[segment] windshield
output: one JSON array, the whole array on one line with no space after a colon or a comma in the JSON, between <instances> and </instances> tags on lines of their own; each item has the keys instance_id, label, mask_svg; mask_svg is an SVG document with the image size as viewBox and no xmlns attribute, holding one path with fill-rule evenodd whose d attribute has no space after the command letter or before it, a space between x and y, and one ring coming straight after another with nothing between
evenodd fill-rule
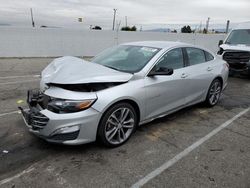
<instances>
[{"instance_id":1,"label":"windshield","mask_svg":"<svg viewBox=\"0 0 250 188\"><path fill-rule=\"evenodd\" d=\"M94 58L92 61L93 62L119 71L133 73L140 71L152 58L155 54L157 54L160 49L158 48L149 47L141 46L120 45L106 50Z\"/></svg>"},{"instance_id":2,"label":"windshield","mask_svg":"<svg viewBox=\"0 0 250 188\"><path fill-rule=\"evenodd\" d=\"M227 44L238 45L236 44L241 44L250 45L250 29L242 29L238 30L233 30L230 34L225 43Z\"/></svg>"}]
</instances>

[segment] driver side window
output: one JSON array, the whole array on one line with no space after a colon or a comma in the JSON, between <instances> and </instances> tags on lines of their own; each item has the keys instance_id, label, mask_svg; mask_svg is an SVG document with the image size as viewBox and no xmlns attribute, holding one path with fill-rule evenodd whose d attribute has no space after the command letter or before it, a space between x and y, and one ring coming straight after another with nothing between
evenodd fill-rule
<instances>
[{"instance_id":1,"label":"driver side window","mask_svg":"<svg viewBox=\"0 0 250 188\"><path fill-rule=\"evenodd\" d=\"M182 68L184 67L184 63L182 50L181 48L178 48L171 50L164 55L159 61L156 66L156 68L164 67L165 68L171 68L175 70L176 69Z\"/></svg>"}]
</instances>

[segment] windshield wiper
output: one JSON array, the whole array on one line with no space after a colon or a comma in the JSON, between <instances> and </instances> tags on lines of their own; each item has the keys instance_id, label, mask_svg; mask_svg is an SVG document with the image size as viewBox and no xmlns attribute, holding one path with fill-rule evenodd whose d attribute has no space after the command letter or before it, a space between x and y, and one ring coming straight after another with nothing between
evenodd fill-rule
<instances>
[{"instance_id":1,"label":"windshield wiper","mask_svg":"<svg viewBox=\"0 0 250 188\"><path fill-rule=\"evenodd\" d=\"M117 71L122 72L133 74L135 73L133 72L131 72L123 70L110 66L106 65L102 65L104 66Z\"/></svg>"},{"instance_id":2,"label":"windshield wiper","mask_svg":"<svg viewBox=\"0 0 250 188\"><path fill-rule=\"evenodd\" d=\"M120 69L110 66L106 65L102 65L109 68L110 68L114 70L121 71Z\"/></svg>"}]
</instances>

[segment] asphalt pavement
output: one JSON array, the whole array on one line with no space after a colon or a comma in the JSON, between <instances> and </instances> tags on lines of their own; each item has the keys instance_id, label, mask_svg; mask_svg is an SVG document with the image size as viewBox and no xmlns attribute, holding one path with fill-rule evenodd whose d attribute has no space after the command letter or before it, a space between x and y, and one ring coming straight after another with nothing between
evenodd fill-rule
<instances>
[{"instance_id":1,"label":"asphalt pavement","mask_svg":"<svg viewBox=\"0 0 250 188\"><path fill-rule=\"evenodd\" d=\"M0 170L0 188L5 187L25 188L30 187L68 187L72 188L85 187L128 187L140 185L144 187L238 187L250 188L250 79L237 77L229 78L229 84L224 92L218 105L212 108L208 108L201 104L192 106L170 115L156 120L140 127L126 144L120 147L112 149L105 148L99 142L78 146L67 146L50 144L28 133L17 107L21 105L25 107L26 93L28 89L34 89L39 87L39 75L42 70L53 58L23 58L21 59L0 59Z\"/></svg>"}]
</instances>

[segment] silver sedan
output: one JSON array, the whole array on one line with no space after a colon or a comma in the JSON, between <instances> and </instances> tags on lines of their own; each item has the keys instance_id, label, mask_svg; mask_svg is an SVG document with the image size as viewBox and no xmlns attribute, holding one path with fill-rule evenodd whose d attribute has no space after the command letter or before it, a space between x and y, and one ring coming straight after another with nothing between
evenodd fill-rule
<instances>
[{"instance_id":1,"label":"silver sedan","mask_svg":"<svg viewBox=\"0 0 250 188\"><path fill-rule=\"evenodd\" d=\"M77 58L68 56L56 59L43 70L39 91L32 90L28 91L28 99L29 109L24 109L20 107L25 122L30 132L50 142L61 143L71 145L82 144L95 141L98 138L107 146L113 147L118 146L126 142L135 130L137 126L174 112L185 107L202 102L211 107L218 103L222 90L226 87L228 75L228 64L224 61L217 57L210 51L199 47L177 42L153 41L148 41L144 42L137 42L122 44L106 50L97 56L90 62Z\"/></svg>"}]
</instances>

